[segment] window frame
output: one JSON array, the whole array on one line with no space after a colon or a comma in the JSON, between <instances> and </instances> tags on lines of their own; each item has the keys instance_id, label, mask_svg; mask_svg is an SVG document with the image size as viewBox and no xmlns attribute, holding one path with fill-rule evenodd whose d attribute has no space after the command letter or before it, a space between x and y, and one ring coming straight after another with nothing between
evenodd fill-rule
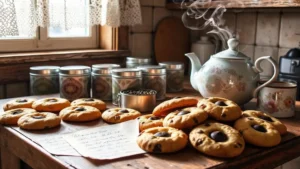
<instances>
[{"instance_id":1,"label":"window frame","mask_svg":"<svg viewBox=\"0 0 300 169\"><path fill-rule=\"evenodd\" d=\"M130 56L129 45L129 33L130 35L129 27L123 26L118 28L114 28L107 26L102 26L98 28L99 36L96 37L100 43L98 47L99 48L90 50L88 49L73 50L55 51L44 51L22 52L15 52L0 53L0 85L3 84L21 82L29 82L29 69L31 66L44 65L57 65L64 66L69 65L80 64L90 66L93 64L102 63L115 63L122 64L127 56Z\"/></svg>"},{"instance_id":2,"label":"window frame","mask_svg":"<svg viewBox=\"0 0 300 169\"><path fill-rule=\"evenodd\" d=\"M41 28L39 27L37 31L36 36L34 39L6 39L0 40L0 52L15 52L38 51L51 51L60 50L83 49L95 49L99 47L99 40L98 36L99 32L98 26L94 26L90 28L90 36L86 37L72 37L52 38L48 37L48 29L46 28Z\"/></svg>"}]
</instances>

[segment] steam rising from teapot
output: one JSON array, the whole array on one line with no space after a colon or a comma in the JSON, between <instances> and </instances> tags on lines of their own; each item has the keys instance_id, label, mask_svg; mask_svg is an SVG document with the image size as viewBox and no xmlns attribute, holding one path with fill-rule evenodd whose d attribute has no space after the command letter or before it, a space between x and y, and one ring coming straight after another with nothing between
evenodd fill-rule
<instances>
[{"instance_id":1,"label":"steam rising from teapot","mask_svg":"<svg viewBox=\"0 0 300 169\"><path fill-rule=\"evenodd\" d=\"M182 15L182 19L184 26L192 30L203 30L208 28L212 28L213 29L206 33L216 35L222 40L223 48L226 49L227 45L226 41L231 38L235 37L233 33L230 31L228 27L224 27L225 21L223 17L224 12L226 12L226 6L230 6L238 3L243 9L243 3L239 1L221 2L220 1L216 2L215 2L211 0L196 0L190 3L187 3L182 0L180 4L182 8L187 8L187 11ZM214 3L214 11L211 13L208 11L213 8L211 3ZM203 7L208 7L204 10Z\"/></svg>"}]
</instances>

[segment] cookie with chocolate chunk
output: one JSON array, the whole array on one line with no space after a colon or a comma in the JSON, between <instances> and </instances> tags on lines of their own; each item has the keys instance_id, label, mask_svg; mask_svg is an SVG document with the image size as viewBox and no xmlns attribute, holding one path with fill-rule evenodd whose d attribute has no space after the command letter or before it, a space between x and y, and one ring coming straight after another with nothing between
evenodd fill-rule
<instances>
[{"instance_id":1,"label":"cookie with chocolate chunk","mask_svg":"<svg viewBox=\"0 0 300 169\"><path fill-rule=\"evenodd\" d=\"M60 111L59 115L63 121L78 122L83 122L95 120L101 118L101 113L97 108L90 106L86 106L80 105L78 106L72 106L65 108L64 109Z\"/></svg>"},{"instance_id":2,"label":"cookie with chocolate chunk","mask_svg":"<svg viewBox=\"0 0 300 169\"><path fill-rule=\"evenodd\" d=\"M17 125L17 121L18 121L20 117L24 116L24 115L36 112L34 109L28 108L18 108L16 109L12 109L4 112L0 114L0 124L9 125Z\"/></svg>"},{"instance_id":3,"label":"cookie with chocolate chunk","mask_svg":"<svg viewBox=\"0 0 300 169\"><path fill-rule=\"evenodd\" d=\"M182 131L174 128L168 127L153 127L155 128L150 128L145 130L141 132L137 139L137 143L141 149L142 149L148 152L155 153L169 153L178 151L184 148L187 144L188 140L188 136Z\"/></svg>"},{"instance_id":4,"label":"cookie with chocolate chunk","mask_svg":"<svg viewBox=\"0 0 300 169\"><path fill-rule=\"evenodd\" d=\"M36 99L28 98L16 98L18 99L13 99L7 102L7 103L3 105L3 110L5 111L18 108L32 108L32 105L35 100Z\"/></svg>"},{"instance_id":5,"label":"cookie with chocolate chunk","mask_svg":"<svg viewBox=\"0 0 300 169\"><path fill-rule=\"evenodd\" d=\"M163 126L163 119L162 117L158 117L151 114L146 114L148 115L143 115L137 118L139 122L139 130L142 131L146 129L156 127Z\"/></svg>"},{"instance_id":6,"label":"cookie with chocolate chunk","mask_svg":"<svg viewBox=\"0 0 300 169\"><path fill-rule=\"evenodd\" d=\"M273 117L263 112L254 110L246 110L248 111L244 111L242 114L243 117L256 117L266 121L267 122L271 123L275 128L277 130L278 130L281 135L285 134L286 132L287 134L287 127L276 118Z\"/></svg>"},{"instance_id":7,"label":"cookie with chocolate chunk","mask_svg":"<svg viewBox=\"0 0 300 169\"><path fill-rule=\"evenodd\" d=\"M273 125L266 121L255 117L244 117L242 118L237 120L234 125L234 128L240 132L243 136L246 142L257 146L264 147L272 147L277 145L281 142L281 138L280 134L275 128Z\"/></svg>"},{"instance_id":8,"label":"cookie with chocolate chunk","mask_svg":"<svg viewBox=\"0 0 300 169\"><path fill-rule=\"evenodd\" d=\"M167 127L171 127L179 129L189 129L200 124L208 118L208 114L202 109L195 107L188 107L190 108L185 108L176 110L172 112L165 117L163 122L163 126Z\"/></svg>"},{"instance_id":9,"label":"cookie with chocolate chunk","mask_svg":"<svg viewBox=\"0 0 300 169\"><path fill-rule=\"evenodd\" d=\"M239 118L241 117L242 111L240 107L237 104L230 100L224 98L216 97L211 97L203 99L202 99L198 102L197 107L204 109L209 115L211 117L218 121L227 122L234 121Z\"/></svg>"},{"instance_id":10,"label":"cookie with chocolate chunk","mask_svg":"<svg viewBox=\"0 0 300 169\"><path fill-rule=\"evenodd\" d=\"M40 130L44 129L53 128L59 126L61 122L61 120L56 114L48 112L35 112L37 113L32 113L22 116L18 121L18 126L23 129L30 130Z\"/></svg>"},{"instance_id":11,"label":"cookie with chocolate chunk","mask_svg":"<svg viewBox=\"0 0 300 169\"><path fill-rule=\"evenodd\" d=\"M135 119L140 116L141 116L141 113L138 111L133 109L127 108L112 108L103 112L102 116L103 120L109 123L119 123Z\"/></svg>"},{"instance_id":12,"label":"cookie with chocolate chunk","mask_svg":"<svg viewBox=\"0 0 300 169\"><path fill-rule=\"evenodd\" d=\"M80 106L78 105L90 106L94 107L101 111L104 111L106 108L106 106L105 102L102 101L102 100L91 98L79 98L81 99L77 99L71 102L71 106Z\"/></svg>"},{"instance_id":13,"label":"cookie with chocolate chunk","mask_svg":"<svg viewBox=\"0 0 300 169\"><path fill-rule=\"evenodd\" d=\"M189 139L193 147L199 151L205 154L216 157L228 158L233 157L240 155L243 151L245 147L245 142L242 136L238 131L231 127L227 125L215 122L207 122L203 124L198 126L191 131L189 135Z\"/></svg>"},{"instance_id":14,"label":"cookie with chocolate chunk","mask_svg":"<svg viewBox=\"0 0 300 169\"><path fill-rule=\"evenodd\" d=\"M33 106L31 107L40 112L58 112L67 107L70 106L70 102L66 99L62 98L43 98L45 99L40 99L35 101L32 105Z\"/></svg>"},{"instance_id":15,"label":"cookie with chocolate chunk","mask_svg":"<svg viewBox=\"0 0 300 169\"><path fill-rule=\"evenodd\" d=\"M195 97L184 97L180 98L176 98L169 100L165 101L161 103L157 106L154 109L152 113L152 114L156 116L160 116L164 117L169 114L169 113L175 109L183 108L188 107L192 107L197 105L198 101L199 100Z\"/></svg>"}]
</instances>

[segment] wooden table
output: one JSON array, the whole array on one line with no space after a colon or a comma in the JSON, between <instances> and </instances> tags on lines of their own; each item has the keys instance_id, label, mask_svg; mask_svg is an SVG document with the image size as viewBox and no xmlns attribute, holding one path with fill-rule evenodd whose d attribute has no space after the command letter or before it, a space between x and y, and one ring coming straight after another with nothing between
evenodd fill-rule
<instances>
[{"instance_id":1,"label":"wooden table","mask_svg":"<svg viewBox=\"0 0 300 169\"><path fill-rule=\"evenodd\" d=\"M300 156L300 116L298 111L296 117L281 120L287 125L289 133L283 136L281 144L272 148L261 148L249 145L247 145L245 150L242 155L232 159L223 159L208 157L198 152L188 145L185 149L173 154L147 154L110 161L103 161L87 159L82 157L62 156L55 156L50 154L40 146L10 127L0 126L1 159L2 169L15 169L20 167L19 159L21 159L33 168L40 169L61 169L70 168L91 169L95 168L116 169L124 168L145 169L170 168L174 169L191 168L249 168L273 168L293 159ZM197 96L198 92L194 91L187 82L184 91L177 94L168 94L168 97L183 96ZM256 103L252 102L245 106L245 108L254 107ZM7 101L8 100L0 100L0 106ZM297 102L297 108L300 109L300 102Z\"/></svg>"}]
</instances>

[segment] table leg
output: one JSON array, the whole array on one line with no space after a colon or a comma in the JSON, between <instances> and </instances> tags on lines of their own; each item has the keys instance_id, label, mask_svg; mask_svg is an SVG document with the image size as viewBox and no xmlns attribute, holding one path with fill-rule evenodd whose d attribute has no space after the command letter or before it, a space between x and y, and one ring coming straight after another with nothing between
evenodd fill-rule
<instances>
[{"instance_id":1,"label":"table leg","mask_svg":"<svg viewBox=\"0 0 300 169\"><path fill-rule=\"evenodd\" d=\"M4 147L1 147L1 167L2 165L1 169L20 169L20 159L10 152Z\"/></svg>"}]
</instances>

